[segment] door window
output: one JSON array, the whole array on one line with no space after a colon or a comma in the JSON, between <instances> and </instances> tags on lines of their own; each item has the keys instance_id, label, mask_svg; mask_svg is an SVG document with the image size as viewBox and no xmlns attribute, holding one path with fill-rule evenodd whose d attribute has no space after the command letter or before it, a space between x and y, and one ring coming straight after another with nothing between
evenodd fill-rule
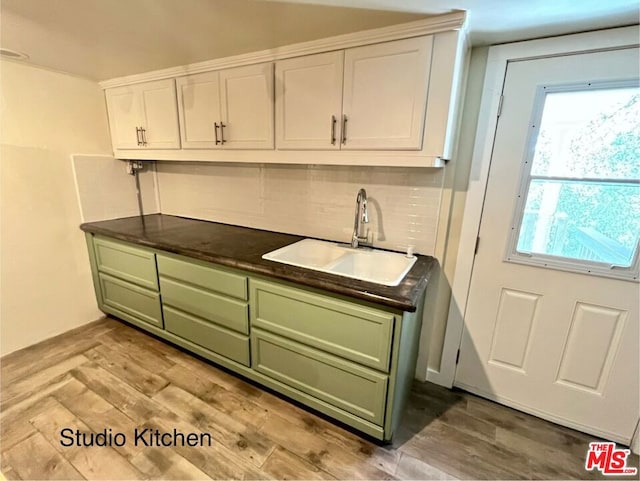
<instances>
[{"instance_id":1,"label":"door window","mask_svg":"<svg viewBox=\"0 0 640 481\"><path fill-rule=\"evenodd\" d=\"M609 83L539 87L530 130L530 135L507 260L599 275L638 279L638 247L640 236L640 91L637 85Z\"/></svg>"}]
</instances>

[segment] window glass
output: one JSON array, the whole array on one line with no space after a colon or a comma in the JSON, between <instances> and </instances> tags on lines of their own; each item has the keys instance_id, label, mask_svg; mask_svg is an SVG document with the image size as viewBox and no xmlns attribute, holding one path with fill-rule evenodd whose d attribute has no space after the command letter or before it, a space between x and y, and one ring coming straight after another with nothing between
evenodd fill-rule
<instances>
[{"instance_id":1,"label":"window glass","mask_svg":"<svg viewBox=\"0 0 640 481\"><path fill-rule=\"evenodd\" d=\"M633 263L640 236L640 93L638 88L600 88L580 91L559 91L546 93L539 125L533 148L531 168L521 193L526 199L519 221L516 251L521 254L551 256L577 261L602 263L609 266L630 267Z\"/></svg>"},{"instance_id":2,"label":"window glass","mask_svg":"<svg viewBox=\"0 0 640 481\"><path fill-rule=\"evenodd\" d=\"M544 108L536 143L531 172L532 176L549 176L632 179L640 179L640 94L637 88L621 88L570 92L560 92L550 93L545 96Z\"/></svg>"},{"instance_id":3,"label":"window glass","mask_svg":"<svg viewBox=\"0 0 640 481\"><path fill-rule=\"evenodd\" d=\"M627 267L632 264L640 230L640 185L636 184L543 180L535 179L531 183L523 217L517 247L519 252L544 254L600 262Z\"/></svg>"}]
</instances>

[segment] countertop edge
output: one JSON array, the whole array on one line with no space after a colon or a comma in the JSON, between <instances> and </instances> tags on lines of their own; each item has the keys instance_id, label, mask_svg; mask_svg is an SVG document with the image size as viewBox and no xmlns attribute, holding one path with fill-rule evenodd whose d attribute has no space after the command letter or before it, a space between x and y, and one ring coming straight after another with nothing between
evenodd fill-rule
<instances>
[{"instance_id":1,"label":"countertop edge","mask_svg":"<svg viewBox=\"0 0 640 481\"><path fill-rule=\"evenodd\" d=\"M89 222L79 226L82 231L93 234L102 235L146 247L157 249L192 258L273 278L365 301L406 312L415 312L417 308L417 303L422 292L426 287L434 269L429 268L425 275L411 290L411 294L402 300L389 298L373 293L368 292L365 285L360 289L341 284L337 275L336 283L326 279L315 281L311 278L301 278L281 272L274 271L259 265L233 258L182 247L177 245L144 239L139 236L125 233L98 226ZM435 263L435 258L430 261Z\"/></svg>"}]
</instances>

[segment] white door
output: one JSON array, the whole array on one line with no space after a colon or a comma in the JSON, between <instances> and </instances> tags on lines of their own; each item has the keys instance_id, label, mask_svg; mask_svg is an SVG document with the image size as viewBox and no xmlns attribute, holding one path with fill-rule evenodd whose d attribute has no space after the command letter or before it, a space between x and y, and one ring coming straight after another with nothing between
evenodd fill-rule
<instances>
[{"instance_id":1,"label":"white door","mask_svg":"<svg viewBox=\"0 0 640 481\"><path fill-rule=\"evenodd\" d=\"M283 60L276 63L276 129L277 140L276 145L278 149L295 149L334 150L340 148L339 131L342 109L342 91L344 51L338 51Z\"/></svg>"},{"instance_id":2,"label":"white door","mask_svg":"<svg viewBox=\"0 0 640 481\"><path fill-rule=\"evenodd\" d=\"M142 148L141 135L140 130L143 124L142 115L142 105L139 90L134 86L126 86L106 90L105 93L112 142L114 149L137 149Z\"/></svg>"},{"instance_id":3,"label":"white door","mask_svg":"<svg viewBox=\"0 0 640 481\"><path fill-rule=\"evenodd\" d=\"M219 125L222 120L220 102L219 73L215 71L181 77L176 80L181 139L183 148L188 149L212 149L220 146L220 129Z\"/></svg>"},{"instance_id":4,"label":"white door","mask_svg":"<svg viewBox=\"0 0 640 481\"><path fill-rule=\"evenodd\" d=\"M423 129L429 79L432 45L432 36L426 36L345 50L343 103L344 127L342 149L411 150L420 150L422 145Z\"/></svg>"},{"instance_id":5,"label":"white door","mask_svg":"<svg viewBox=\"0 0 640 481\"><path fill-rule=\"evenodd\" d=\"M638 48L513 62L508 65L503 92L503 104L497 127L469 295L455 385L494 400L559 423L613 440L629 443L639 416L639 331L638 238L640 234L640 108Z\"/></svg>"},{"instance_id":6,"label":"white door","mask_svg":"<svg viewBox=\"0 0 640 481\"><path fill-rule=\"evenodd\" d=\"M273 63L265 63L220 71L221 100L222 104L221 109L223 125L222 130L223 148L247 149L274 149L274 98Z\"/></svg>"},{"instance_id":7,"label":"white door","mask_svg":"<svg viewBox=\"0 0 640 481\"><path fill-rule=\"evenodd\" d=\"M152 149L180 149L180 140L175 83L173 79L162 80L144 83L139 85L142 98L144 120L143 131L143 143L145 148Z\"/></svg>"}]
</instances>

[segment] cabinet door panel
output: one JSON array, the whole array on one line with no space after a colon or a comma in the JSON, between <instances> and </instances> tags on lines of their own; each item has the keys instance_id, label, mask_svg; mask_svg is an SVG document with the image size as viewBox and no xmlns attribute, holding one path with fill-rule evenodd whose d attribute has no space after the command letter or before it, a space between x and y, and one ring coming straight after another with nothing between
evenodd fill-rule
<instances>
[{"instance_id":1,"label":"cabinet door panel","mask_svg":"<svg viewBox=\"0 0 640 481\"><path fill-rule=\"evenodd\" d=\"M199 318L180 311L167 306L163 306L163 310L166 330L216 353L224 356L247 366L250 364L249 345L248 337L240 335L232 331L223 328Z\"/></svg>"},{"instance_id":2,"label":"cabinet door panel","mask_svg":"<svg viewBox=\"0 0 640 481\"><path fill-rule=\"evenodd\" d=\"M245 301L248 299L247 286L247 277L227 270L221 267L187 258L177 258L173 256L158 254L157 258L158 272L160 276L167 277L209 290L216 293L237 298Z\"/></svg>"},{"instance_id":3,"label":"cabinet door panel","mask_svg":"<svg viewBox=\"0 0 640 481\"><path fill-rule=\"evenodd\" d=\"M278 336L254 329L251 334L252 367L264 374L378 425L383 425L388 380L388 376Z\"/></svg>"},{"instance_id":4,"label":"cabinet door panel","mask_svg":"<svg viewBox=\"0 0 640 481\"><path fill-rule=\"evenodd\" d=\"M225 126L223 136L224 141L223 148L244 149L273 149L274 145L273 92L273 63L267 63L225 70L220 71L220 81L222 105L222 118Z\"/></svg>"},{"instance_id":5,"label":"cabinet door panel","mask_svg":"<svg viewBox=\"0 0 640 481\"><path fill-rule=\"evenodd\" d=\"M108 275L103 273L99 273L99 278L103 299L102 309L115 315L128 320L129 316L161 328L163 327L160 297L158 293L135 285Z\"/></svg>"},{"instance_id":6,"label":"cabinet door panel","mask_svg":"<svg viewBox=\"0 0 640 481\"><path fill-rule=\"evenodd\" d=\"M180 148L180 141L176 100L175 83L174 79L170 79L140 84L144 114L144 121L146 148L155 149L176 149Z\"/></svg>"},{"instance_id":7,"label":"cabinet door panel","mask_svg":"<svg viewBox=\"0 0 640 481\"><path fill-rule=\"evenodd\" d=\"M177 79L177 88L182 148L220 148L215 142L215 124L221 122L219 82L219 72L206 72L206 73L191 75Z\"/></svg>"},{"instance_id":8,"label":"cabinet door panel","mask_svg":"<svg viewBox=\"0 0 640 481\"><path fill-rule=\"evenodd\" d=\"M339 356L385 372L389 370L390 353L394 320L394 314L361 306L329 297L267 282L251 280L251 321L252 325Z\"/></svg>"},{"instance_id":9,"label":"cabinet door panel","mask_svg":"<svg viewBox=\"0 0 640 481\"><path fill-rule=\"evenodd\" d=\"M136 129L142 127L142 106L139 92L135 86L126 86L106 90L105 94L108 112L108 116L113 147L115 149L138 149L143 147L138 142L139 138Z\"/></svg>"},{"instance_id":10,"label":"cabinet door panel","mask_svg":"<svg viewBox=\"0 0 640 481\"><path fill-rule=\"evenodd\" d=\"M152 290L158 290L158 282L156 266L155 254L151 251L129 244L99 237L94 238L94 245L97 267L99 271Z\"/></svg>"},{"instance_id":11,"label":"cabinet door panel","mask_svg":"<svg viewBox=\"0 0 640 481\"><path fill-rule=\"evenodd\" d=\"M350 49L345 52L345 60L343 113L347 116L346 141L341 149L419 150L422 144L424 120L428 88L432 43L431 36L409 39Z\"/></svg>"},{"instance_id":12,"label":"cabinet door panel","mask_svg":"<svg viewBox=\"0 0 640 481\"><path fill-rule=\"evenodd\" d=\"M165 278L160 277L160 289L163 303L229 329L245 334L249 333L248 307L246 303L237 301L214 293Z\"/></svg>"},{"instance_id":13,"label":"cabinet door panel","mask_svg":"<svg viewBox=\"0 0 640 481\"><path fill-rule=\"evenodd\" d=\"M340 148L339 137L340 120L342 108L343 52L339 51L279 61L276 65L276 101L277 149L323 149L328 150ZM337 119L334 132L336 140L332 142L332 115Z\"/></svg>"}]
</instances>

